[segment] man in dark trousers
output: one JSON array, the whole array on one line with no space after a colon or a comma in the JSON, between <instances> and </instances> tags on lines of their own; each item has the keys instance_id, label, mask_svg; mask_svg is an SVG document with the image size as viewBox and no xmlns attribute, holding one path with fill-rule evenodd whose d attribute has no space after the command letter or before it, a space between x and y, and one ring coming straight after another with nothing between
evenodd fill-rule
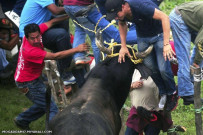
<instances>
[{"instance_id":1,"label":"man in dark trousers","mask_svg":"<svg viewBox=\"0 0 203 135\"><path fill-rule=\"evenodd\" d=\"M160 102L165 105L165 97L167 97L166 104L166 110L169 111L173 110L177 105L178 96L177 96L174 78L173 74L170 67L170 63L168 59L172 58L174 53L169 43L170 27L169 18L166 14L159 10L158 6L150 0L109 0L105 2L105 7L107 11L107 18L113 19L114 18L119 20L119 28L121 39L121 49L120 49L118 62L125 62L125 55L131 57L131 56L126 46L126 34L127 28L126 21L130 22L135 23L136 27L137 35L138 51L143 51L152 44L154 47L153 52L144 59L144 64L152 70L153 72L152 78L158 87L161 98Z\"/></svg>"},{"instance_id":2,"label":"man in dark trousers","mask_svg":"<svg viewBox=\"0 0 203 135\"><path fill-rule=\"evenodd\" d=\"M14 120L15 123L19 128L27 130L29 129L29 125L32 121L36 120L45 114L46 110L46 89L45 85L41 79L39 78L41 74L44 67L44 60L50 60L61 59L66 57L70 57L72 55L77 52L87 51L88 50L88 46L86 44L82 44L75 48L58 52L56 53L46 52L42 43L42 36L52 25L64 20L68 18L68 16L61 16L63 17L55 18L45 23L43 23L38 26L38 25L34 23L26 25L24 29L25 33L25 36L24 36L22 45L20 49L19 55L18 62L15 74L15 79L17 87L25 94L27 98L33 102L33 106L32 106L27 110L26 111L19 114ZM50 111L49 120L51 120L55 115L58 111L58 109L52 98L50 105Z\"/></svg>"}]
</instances>

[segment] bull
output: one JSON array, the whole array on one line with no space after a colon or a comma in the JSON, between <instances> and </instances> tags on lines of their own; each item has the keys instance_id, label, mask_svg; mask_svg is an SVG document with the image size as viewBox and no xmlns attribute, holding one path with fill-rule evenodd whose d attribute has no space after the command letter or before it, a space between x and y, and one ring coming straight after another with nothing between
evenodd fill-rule
<instances>
[{"instance_id":1,"label":"bull","mask_svg":"<svg viewBox=\"0 0 203 135\"><path fill-rule=\"evenodd\" d=\"M121 121L119 113L128 95L130 88L133 73L135 68L139 70L143 78L147 78L149 76L150 70L146 68L143 64L134 64L130 59L126 57L126 61L122 63L118 63L118 56L116 57L106 58L104 61L98 64L92 69L87 77L86 81L82 87L74 95L71 104L67 106L64 110L58 113L52 120L49 125L53 135L118 135L121 127ZM103 41L101 37L101 33L98 31L96 34L96 43L99 48L106 53L110 53L112 51L103 47ZM136 57L144 57L152 50L152 46L144 52L140 53L136 53ZM119 52L120 48L119 46L114 48L114 52Z\"/></svg>"}]
</instances>

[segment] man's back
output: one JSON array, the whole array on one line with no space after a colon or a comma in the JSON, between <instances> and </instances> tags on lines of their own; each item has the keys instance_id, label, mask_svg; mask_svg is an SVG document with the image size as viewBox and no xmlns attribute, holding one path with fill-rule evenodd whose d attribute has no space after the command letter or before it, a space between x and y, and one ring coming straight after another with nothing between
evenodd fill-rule
<instances>
[{"instance_id":1,"label":"man's back","mask_svg":"<svg viewBox=\"0 0 203 135\"><path fill-rule=\"evenodd\" d=\"M54 3L54 0L31 0L27 1L23 9L21 16L19 31L20 33L20 37L23 37L24 35L24 29L25 25L32 23L40 24L48 21L49 19L50 21L51 16L51 12L46 8L47 6Z\"/></svg>"}]
</instances>

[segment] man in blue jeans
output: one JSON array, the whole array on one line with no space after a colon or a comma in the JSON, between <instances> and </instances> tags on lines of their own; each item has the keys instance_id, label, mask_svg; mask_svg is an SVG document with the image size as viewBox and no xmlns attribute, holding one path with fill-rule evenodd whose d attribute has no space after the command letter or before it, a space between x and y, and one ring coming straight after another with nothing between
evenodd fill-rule
<instances>
[{"instance_id":1,"label":"man in blue jeans","mask_svg":"<svg viewBox=\"0 0 203 135\"><path fill-rule=\"evenodd\" d=\"M203 21L203 2L201 1L195 1L191 2L185 3L179 6L175 7L171 12L169 17L170 17L171 30L172 30L176 54L178 61L179 65L178 70L178 93L183 99L183 104L186 105L194 104L194 86L190 78L190 50L191 40L197 47L197 49L194 61L193 60L194 64L198 65L201 63L203 55L203 30L202 28L203 24L202 19ZM196 37L195 37L193 41L193 33L197 33Z\"/></svg>"},{"instance_id":2,"label":"man in blue jeans","mask_svg":"<svg viewBox=\"0 0 203 135\"><path fill-rule=\"evenodd\" d=\"M88 35L91 41L91 45L92 47L95 60L95 61L97 65L100 61L100 51L95 42L95 33L94 33L83 28L84 27L88 29L90 30L94 30L95 29L95 25L89 21L87 17L86 16L75 16L76 13L87 8L89 8L87 7L95 2L91 0L82 1L80 0L64 0L63 3L66 12L70 17L71 19L77 21L77 23L78 23L83 26L83 27L82 27L77 24L75 24L75 31L73 44L73 48L84 42L85 42L86 37L86 33ZM74 60L76 65L82 64L86 64L90 62L91 60L91 58L86 56L86 54L81 52L82 53L76 53L73 57ZM94 12L93 10L97 10L95 6L87 15L88 16L89 13Z\"/></svg>"},{"instance_id":3,"label":"man in blue jeans","mask_svg":"<svg viewBox=\"0 0 203 135\"><path fill-rule=\"evenodd\" d=\"M76 21L83 26L91 30L94 30L97 23L99 28L104 29L110 22L108 21L104 18L101 19L102 15L95 6L91 7L93 8L87 12L85 16L75 16L75 13L80 12L80 11L86 9L87 11L88 7L93 3L89 2L88 4L85 4L86 2L83 3L83 6L80 5L82 4L78 1L64 1L64 3L63 3L67 13L72 19ZM89 36L91 40L91 41L96 62L97 63L99 63L100 59L100 56L97 54L99 53L98 49L95 45L95 41L94 40L95 34L86 30L82 28L76 24L75 33L75 37L73 45L73 47L82 42L81 39L84 40L85 40L85 34L86 32ZM120 35L118 29L114 26L112 25L103 31L102 35L104 40L108 42L111 42L112 39L114 39L114 42L120 43ZM127 37L127 43L130 44L136 44L137 42L136 37L136 32L134 28L133 30L128 32ZM77 54L73 57L76 59L76 64L78 59L79 63L81 58L81 62L82 62L82 56L84 59L84 61L88 62L90 60L86 57L83 57L84 55L85 54ZM99 19L101 21L98 23ZM78 58L76 57L80 57L80 58Z\"/></svg>"},{"instance_id":4,"label":"man in blue jeans","mask_svg":"<svg viewBox=\"0 0 203 135\"><path fill-rule=\"evenodd\" d=\"M54 2L54 0L48 0L44 1L38 0L31 0L27 1L23 9L21 16L20 25L19 29L21 39L24 35L24 31L23 30L25 25L32 23L40 24L46 22L50 20L52 15L57 15L66 13L65 12L64 7L57 7ZM67 50L71 48L70 38L69 31L66 30L60 26L54 26L43 34L42 38L44 46L54 52L62 51L63 50ZM65 58L58 60L57 59L57 64L60 75L62 80L64 81L68 81L72 82L74 80L71 80L73 74L76 79L77 84L81 87L85 80L84 81L84 76L85 72L84 68L78 69L73 70L72 72L68 71L65 71L69 68L70 64L70 61L72 61L72 56Z\"/></svg>"},{"instance_id":5,"label":"man in blue jeans","mask_svg":"<svg viewBox=\"0 0 203 135\"><path fill-rule=\"evenodd\" d=\"M151 69L153 73L152 77L157 86L158 86L160 95L163 97L167 96L166 105L166 110L169 111L173 110L177 105L178 95L177 97L173 73L172 73L169 60L168 59L172 58L173 54L175 54L172 49L169 43L170 27L168 16L166 14L159 10L158 6L150 0L119 0L115 1L109 0L105 2L105 7L107 11L107 18L115 18L119 20L119 29L121 37L121 49L119 53L118 63L125 62L125 55L131 57L128 50L126 46L126 32L127 28L126 21L135 23L136 27L137 34L138 50L140 52L145 50L152 44L154 48L152 53L144 59L144 64ZM160 102L162 102L162 98L161 98Z\"/></svg>"},{"instance_id":6,"label":"man in blue jeans","mask_svg":"<svg viewBox=\"0 0 203 135\"><path fill-rule=\"evenodd\" d=\"M42 35L51 27L55 24L68 18L68 16L64 16L56 18L55 18L45 23L43 23L38 26L38 25L34 23L26 25L24 29L25 33L25 35L23 39L23 42L20 49L18 60L18 62L14 78L15 78L16 84L19 89L25 94L27 98L33 102L33 104L29 109L24 112L20 113L14 120L15 123L19 128L27 130L29 129L29 125L32 121L36 120L45 114L46 110L46 87L42 80L41 81L40 76L44 67L44 60L50 60L61 59L68 56L72 55L77 52L87 51L88 50L88 46L86 44L82 44L75 48L67 50L57 52L57 53L46 52L42 43L42 39L41 35ZM49 120L50 120L55 116L58 111L58 109L56 105L53 100L54 99L51 99Z\"/></svg>"}]
</instances>

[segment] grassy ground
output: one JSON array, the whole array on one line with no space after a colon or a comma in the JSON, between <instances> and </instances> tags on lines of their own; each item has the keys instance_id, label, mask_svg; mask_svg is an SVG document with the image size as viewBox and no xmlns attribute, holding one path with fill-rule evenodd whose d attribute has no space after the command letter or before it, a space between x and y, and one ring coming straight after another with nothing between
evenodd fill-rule
<instances>
[{"instance_id":1,"label":"grassy ground","mask_svg":"<svg viewBox=\"0 0 203 135\"><path fill-rule=\"evenodd\" d=\"M14 125L13 120L19 113L25 110L31 106L32 104L15 86L14 82L9 82L4 80L3 84L1 80L0 87L0 117L1 115L0 122L0 133L1 135L2 131L15 130L20 130ZM188 132L183 133L179 133L182 135L195 135L196 130L195 127L195 119L194 110L193 112L194 107L193 105L187 106L183 106L182 99L179 99L179 104L176 110L172 112L172 114L173 120L175 125L181 125L186 127ZM44 131L45 127L45 116L44 116L38 120L30 124L31 129L35 131ZM201 89L201 97L203 97L203 84L202 82ZM127 105L130 106L130 103L129 98L126 102ZM125 118L127 118L129 112L125 112ZM161 133L165 135L167 133ZM202 119L203 117L203 112L202 114Z\"/></svg>"},{"instance_id":2,"label":"grassy ground","mask_svg":"<svg viewBox=\"0 0 203 135\"><path fill-rule=\"evenodd\" d=\"M13 120L19 113L25 110L31 106L33 104L21 93L20 93L19 89L17 89L14 83L14 82L7 81L5 82L0 84L0 123L0 134L5 130L20 130L14 125ZM32 130L44 130L45 128L45 116L32 123L31 124L30 126Z\"/></svg>"}]
</instances>

